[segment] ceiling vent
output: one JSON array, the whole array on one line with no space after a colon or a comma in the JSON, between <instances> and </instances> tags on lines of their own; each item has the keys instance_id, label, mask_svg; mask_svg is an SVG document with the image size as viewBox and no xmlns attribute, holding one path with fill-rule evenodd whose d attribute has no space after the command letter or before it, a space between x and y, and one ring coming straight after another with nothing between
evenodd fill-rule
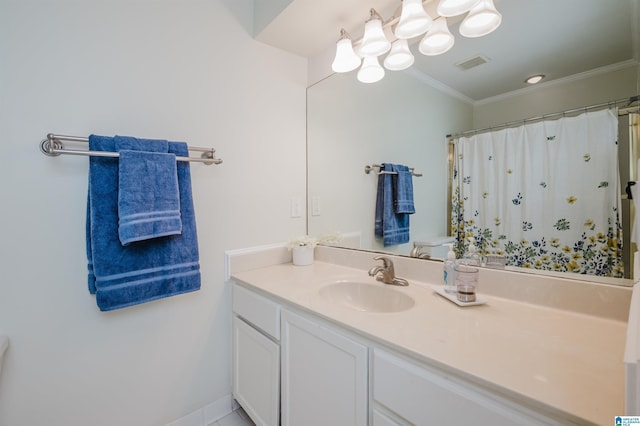
<instances>
[{"instance_id":1,"label":"ceiling vent","mask_svg":"<svg viewBox=\"0 0 640 426\"><path fill-rule=\"evenodd\" d=\"M488 62L491 60L487 57L482 55L477 55L477 56L464 60L455 64L459 68L463 70L468 70Z\"/></svg>"}]
</instances>

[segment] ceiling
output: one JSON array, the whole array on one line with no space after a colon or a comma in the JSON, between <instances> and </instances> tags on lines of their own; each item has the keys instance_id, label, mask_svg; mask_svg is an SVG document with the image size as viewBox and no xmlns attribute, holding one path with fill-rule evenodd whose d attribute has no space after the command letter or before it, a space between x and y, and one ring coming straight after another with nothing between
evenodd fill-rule
<instances>
[{"instance_id":1,"label":"ceiling","mask_svg":"<svg viewBox=\"0 0 640 426\"><path fill-rule=\"evenodd\" d=\"M443 84L474 101L479 101L526 87L525 78L538 73L545 74L548 81L564 78L614 64L637 62L640 55L640 0L493 0L503 18L501 26L490 35L470 40L459 35L458 28L461 17L448 20L450 29L457 41L449 52L435 57L426 57L417 52L419 38L414 39L412 49L416 60L412 68ZM386 20L399 13L400 0L293 0L255 36L258 40L311 59L334 48L341 28L345 28L355 41L360 39L371 7L375 8ZM458 68L455 64L478 55L489 57L489 62L465 71ZM437 0L429 0L424 6L433 18Z\"/></svg>"}]
</instances>

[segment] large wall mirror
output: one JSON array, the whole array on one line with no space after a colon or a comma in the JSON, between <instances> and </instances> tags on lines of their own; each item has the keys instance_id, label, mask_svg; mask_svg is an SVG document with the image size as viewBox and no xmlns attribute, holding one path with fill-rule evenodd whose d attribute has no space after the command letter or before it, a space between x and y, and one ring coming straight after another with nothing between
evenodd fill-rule
<instances>
[{"instance_id":1,"label":"large wall mirror","mask_svg":"<svg viewBox=\"0 0 640 426\"><path fill-rule=\"evenodd\" d=\"M332 75L308 87L308 234L315 236L337 231L343 234L341 246L409 256L416 241L432 241L451 234L447 210L450 200L448 193L449 152L447 135L633 97L639 94L640 80L638 42L638 0L587 0L539 1L505 0L495 2L503 17L502 27L484 40L461 40L454 22L450 29L456 36L456 46L442 57L426 58L415 52L416 65L409 70L398 72L387 71L383 81L372 84L359 83L354 73ZM374 233L377 174L375 169L367 174L364 167L384 162L405 164L422 175L413 179L416 213L411 216L411 241L406 244L384 247ZM455 63L474 55L485 55L491 61L465 73L453 68ZM525 87L524 78L534 73L546 73L548 78L537 86ZM571 274L571 278L602 281L599 277ZM631 281L623 279L608 279L604 282L628 285ZM570 27L570 22L581 21L576 27ZM501 51L490 50L498 44Z\"/></svg>"}]
</instances>

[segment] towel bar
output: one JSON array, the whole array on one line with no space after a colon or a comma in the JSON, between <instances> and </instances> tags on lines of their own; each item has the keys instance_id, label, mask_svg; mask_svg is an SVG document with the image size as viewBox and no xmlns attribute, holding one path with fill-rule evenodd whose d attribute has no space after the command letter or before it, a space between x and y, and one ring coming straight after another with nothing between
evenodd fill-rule
<instances>
[{"instance_id":1,"label":"towel bar","mask_svg":"<svg viewBox=\"0 0 640 426\"><path fill-rule=\"evenodd\" d=\"M378 164L374 164L370 165L366 165L364 169L366 174L370 174L370 172L376 168L381 169L382 166ZM414 177L419 177L423 176L422 174L414 171L414 168L409 168L409 170ZM390 172L382 171L378 170L378 174L398 174L395 172Z\"/></svg>"},{"instance_id":2,"label":"towel bar","mask_svg":"<svg viewBox=\"0 0 640 426\"><path fill-rule=\"evenodd\" d=\"M78 150L68 149L64 147L63 141L82 143L88 143L88 138L83 137L71 136L57 135L49 133L46 138L40 144L40 149L43 154L50 156L58 156L62 154L89 156L114 157L119 157L119 153L115 152L108 152L84 150ZM176 161L201 162L207 165L216 164L221 164L223 160L215 157L215 149L211 148L189 147L189 151L197 151L202 153L200 158L194 157L176 157Z\"/></svg>"}]
</instances>

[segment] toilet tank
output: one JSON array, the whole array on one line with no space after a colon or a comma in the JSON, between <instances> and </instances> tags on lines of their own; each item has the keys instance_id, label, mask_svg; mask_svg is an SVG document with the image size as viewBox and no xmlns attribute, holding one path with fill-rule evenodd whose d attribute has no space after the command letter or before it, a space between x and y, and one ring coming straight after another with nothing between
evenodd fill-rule
<instances>
[{"instance_id":1,"label":"toilet tank","mask_svg":"<svg viewBox=\"0 0 640 426\"><path fill-rule=\"evenodd\" d=\"M413 249L411 253L411 257L426 257L432 259L445 260L449 249L445 244L451 243L455 242L455 238L450 236L432 236L430 237L421 238L413 242Z\"/></svg>"},{"instance_id":2,"label":"toilet tank","mask_svg":"<svg viewBox=\"0 0 640 426\"><path fill-rule=\"evenodd\" d=\"M0 334L0 373L2 370L2 364L4 354L8 346L9 341L7 336L3 335Z\"/></svg>"}]
</instances>

